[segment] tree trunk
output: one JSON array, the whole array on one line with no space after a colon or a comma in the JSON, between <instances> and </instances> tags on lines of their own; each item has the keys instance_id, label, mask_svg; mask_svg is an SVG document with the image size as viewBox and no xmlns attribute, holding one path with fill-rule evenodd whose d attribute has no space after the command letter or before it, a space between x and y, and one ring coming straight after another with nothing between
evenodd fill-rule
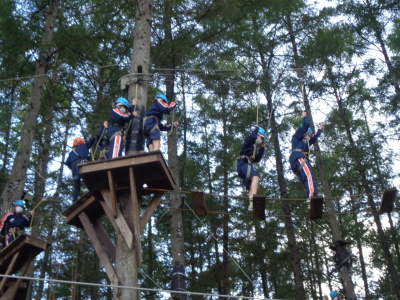
<instances>
[{"instance_id":1,"label":"tree trunk","mask_svg":"<svg viewBox=\"0 0 400 300\"><path fill-rule=\"evenodd\" d=\"M21 198L25 185L33 141L43 93L49 61L51 57L51 44L54 33L58 9L60 0L50 0L49 2L42 40L40 46L39 58L36 65L35 73L31 96L29 101L21 131L18 149L14 161L11 173L2 194L3 206L4 213L13 201Z\"/></svg>"},{"instance_id":2,"label":"tree trunk","mask_svg":"<svg viewBox=\"0 0 400 300\"><path fill-rule=\"evenodd\" d=\"M329 184L325 172L325 168L322 159L321 151L317 142L314 145L314 151L316 158L316 166L321 182L322 182L323 192L325 196L325 204L329 213L328 218L330 227L332 231L333 243L343 239L342 238L338 221L335 215L334 216L335 208L333 202L329 199L331 195ZM314 125L310 107L304 82L304 75L302 66L300 63L300 57L298 51L297 44L292 22L290 14L288 15L286 20L287 28L291 42L296 69L298 78L300 82L304 106L310 121L312 129ZM339 271L345 288L346 296L349 298L355 298L354 284L353 283L350 275L348 272L347 268L343 268Z\"/></svg>"},{"instance_id":3,"label":"tree trunk","mask_svg":"<svg viewBox=\"0 0 400 300\"><path fill-rule=\"evenodd\" d=\"M126 155L131 155L144 150L145 146L145 141L142 130L143 124L143 119L145 114L150 76L151 23L152 4L152 0L139 0L135 2L136 4L136 14L134 34L130 73L128 76L129 82L128 99L131 103L131 99L138 98L138 103L136 109L140 116L132 119L130 127L128 129L126 144Z\"/></svg>"}]
</instances>

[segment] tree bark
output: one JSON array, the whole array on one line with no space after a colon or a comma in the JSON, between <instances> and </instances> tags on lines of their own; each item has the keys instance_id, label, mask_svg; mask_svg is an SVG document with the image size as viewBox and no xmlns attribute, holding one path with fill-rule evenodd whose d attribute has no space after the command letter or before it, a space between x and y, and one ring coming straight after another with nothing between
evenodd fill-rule
<instances>
[{"instance_id":1,"label":"tree bark","mask_svg":"<svg viewBox=\"0 0 400 300\"><path fill-rule=\"evenodd\" d=\"M130 74L128 75L129 81L128 99L131 103L132 99L137 98L138 100L136 110L140 116L132 119L130 126L128 129L126 144L126 155L131 155L145 150L145 141L142 130L143 124L143 119L145 114L150 76L151 23L152 4L152 0L138 0L136 3L136 14L132 54L131 61Z\"/></svg>"}]
</instances>

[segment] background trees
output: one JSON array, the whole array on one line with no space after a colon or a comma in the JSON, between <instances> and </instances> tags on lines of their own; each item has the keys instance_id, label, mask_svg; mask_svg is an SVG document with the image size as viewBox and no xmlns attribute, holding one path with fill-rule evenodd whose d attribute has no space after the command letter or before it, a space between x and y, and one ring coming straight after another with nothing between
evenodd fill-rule
<instances>
[{"instance_id":1,"label":"background trees","mask_svg":"<svg viewBox=\"0 0 400 300\"><path fill-rule=\"evenodd\" d=\"M398 185L399 105L398 80L399 34L398 3L394 1L332 1L326 6L305 1L182 1L153 1L152 36L149 91L144 100L161 91L180 103L174 118L182 123L169 142L170 152L164 151L171 168L177 172L182 193L171 193L150 223L143 237L144 259L140 280L143 287L168 288L171 280L171 248L183 242L188 290L208 293L256 295L273 298L319 299L333 287L348 297L354 292L357 296L372 299L397 294L399 260L398 211L382 216L377 214L382 190ZM2 211L8 210L11 202L26 192L32 196L31 208L41 201L33 233L53 243L53 247L38 260L32 274L37 277L101 283L107 283L106 277L86 239L86 235L64 224L61 214L70 204L70 174L62 165L74 136L92 137L102 121L107 119L112 101L121 94L119 79L129 73L135 10L130 1L20 1L6 0L0 12L1 49L0 88L1 113L0 136ZM304 109L311 115L314 129L324 119L328 124L318 146L312 154L322 191L326 195L325 218L315 222L309 222L304 201L279 199L304 199L304 190L289 169L290 139ZM247 211L246 194L236 176L235 163L243 139L258 119L258 124L268 130L268 142L265 158L258 166L261 183L260 193L267 195L267 221L255 222ZM109 299L113 293L108 288L104 289L33 282L32 291L35 298L70 298L71 292L83 298ZM331 277L325 276L333 266L331 244L341 239L351 241L349 248L358 258L350 272L343 270ZM197 218L190 209L191 199L186 192L192 189L201 189L210 194L206 197L209 216ZM172 224L182 225L184 238L173 236ZM145 293L147 297L162 298L163 294Z\"/></svg>"}]
</instances>

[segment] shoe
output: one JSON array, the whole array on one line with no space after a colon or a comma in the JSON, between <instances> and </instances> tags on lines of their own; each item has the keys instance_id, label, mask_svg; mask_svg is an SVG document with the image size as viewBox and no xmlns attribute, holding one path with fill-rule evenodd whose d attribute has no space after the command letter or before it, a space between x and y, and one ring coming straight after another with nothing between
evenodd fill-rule
<instances>
[{"instance_id":1,"label":"shoe","mask_svg":"<svg viewBox=\"0 0 400 300\"><path fill-rule=\"evenodd\" d=\"M253 210L253 205L249 205L248 210L250 212L254 211Z\"/></svg>"}]
</instances>

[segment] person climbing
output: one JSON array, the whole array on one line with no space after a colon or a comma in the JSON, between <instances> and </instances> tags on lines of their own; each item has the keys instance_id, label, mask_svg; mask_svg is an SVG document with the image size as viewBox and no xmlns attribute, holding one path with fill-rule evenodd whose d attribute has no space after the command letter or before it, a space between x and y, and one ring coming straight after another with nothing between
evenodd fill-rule
<instances>
[{"instance_id":1,"label":"person climbing","mask_svg":"<svg viewBox=\"0 0 400 300\"><path fill-rule=\"evenodd\" d=\"M73 148L64 164L72 171L73 182L74 184L73 198L72 196L74 203L77 199L81 189L81 179L79 173L78 164L83 163L90 160L89 151L93 144L95 144L97 140L101 138L103 130L108 127L108 122L104 121L102 126L98 131L95 137L92 138L85 142L82 138L78 137L74 139L73 144Z\"/></svg>"},{"instance_id":2,"label":"person climbing","mask_svg":"<svg viewBox=\"0 0 400 300\"><path fill-rule=\"evenodd\" d=\"M154 97L153 102L145 116L144 123L144 135L146 139L146 144L150 152L160 150L161 143L160 142L161 136L160 131L167 131L171 129L171 126L177 127L179 124L178 120L172 124L167 125L163 125L161 122L164 114L169 114L176 106L176 102L171 102L170 105L166 96L162 94L158 94Z\"/></svg>"},{"instance_id":3,"label":"person climbing","mask_svg":"<svg viewBox=\"0 0 400 300\"><path fill-rule=\"evenodd\" d=\"M30 227L31 225L32 216L34 215L34 210L30 211L31 216L29 218L22 214L25 208L26 208L24 200L17 200L13 202L13 208L12 212L5 214L0 221L0 232L2 239L0 243L0 249L1 249L7 246L13 241L24 231L26 227Z\"/></svg>"},{"instance_id":4,"label":"person climbing","mask_svg":"<svg viewBox=\"0 0 400 300\"><path fill-rule=\"evenodd\" d=\"M106 135L109 142L109 151L105 153L107 158L114 158L122 156L123 148L123 140L125 125L127 125L132 118L139 115L136 111L131 112L128 110L130 105L127 99L122 97L118 97L115 101L112 109L110 115L110 125L108 129ZM132 105L137 105L137 100L136 98L132 100Z\"/></svg>"},{"instance_id":5,"label":"person climbing","mask_svg":"<svg viewBox=\"0 0 400 300\"><path fill-rule=\"evenodd\" d=\"M313 134L313 131L309 127L310 123L306 112L303 112L302 115L303 121L303 125L298 128L292 138L292 151L289 160L291 167L292 171L299 177L306 190L306 195L307 203L309 204L312 196L317 196L317 189L315 176L311 165L309 161L310 145L314 144L318 139L322 132L326 124L323 121L320 125L318 130L316 134Z\"/></svg>"},{"instance_id":6,"label":"person climbing","mask_svg":"<svg viewBox=\"0 0 400 300\"><path fill-rule=\"evenodd\" d=\"M237 168L238 176L243 180L242 183L249 191L249 205L248 210L251 211L253 210L253 195L257 194L259 179L252 164L259 162L264 154L265 148L265 138L266 132L262 127L254 126L252 130L251 134L246 137L241 147L240 156L237 161Z\"/></svg>"}]
</instances>

